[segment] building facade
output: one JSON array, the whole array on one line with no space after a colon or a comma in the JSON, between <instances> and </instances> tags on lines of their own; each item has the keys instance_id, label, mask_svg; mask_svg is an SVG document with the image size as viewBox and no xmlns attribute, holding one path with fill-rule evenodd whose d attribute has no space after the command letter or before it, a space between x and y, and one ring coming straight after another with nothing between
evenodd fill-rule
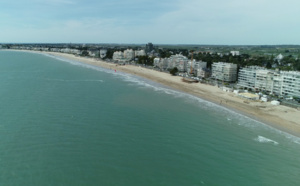
<instances>
[{"instance_id":1,"label":"building facade","mask_svg":"<svg viewBox=\"0 0 300 186\"><path fill-rule=\"evenodd\" d=\"M233 55L231 56L236 56L240 55L240 52L238 51L231 51L229 52Z\"/></svg>"},{"instance_id":2,"label":"building facade","mask_svg":"<svg viewBox=\"0 0 300 186\"><path fill-rule=\"evenodd\" d=\"M117 51L113 53L113 60L118 61L120 61L124 59L123 52L121 51Z\"/></svg>"},{"instance_id":3,"label":"building facade","mask_svg":"<svg viewBox=\"0 0 300 186\"><path fill-rule=\"evenodd\" d=\"M242 67L239 71L238 76L238 86L240 86L249 89L255 89L256 74L256 70L260 69L264 69L264 68L256 66L251 66L243 68Z\"/></svg>"},{"instance_id":4,"label":"building facade","mask_svg":"<svg viewBox=\"0 0 300 186\"><path fill-rule=\"evenodd\" d=\"M235 82L237 79L237 66L236 64L220 62L217 62L212 64L212 73L211 77L218 80L229 82Z\"/></svg>"},{"instance_id":5,"label":"building facade","mask_svg":"<svg viewBox=\"0 0 300 186\"><path fill-rule=\"evenodd\" d=\"M268 92L272 92L273 88L273 76L275 72L270 70L264 69L259 69L257 70L256 70L255 87L256 88L260 90L263 90Z\"/></svg>"},{"instance_id":6,"label":"building facade","mask_svg":"<svg viewBox=\"0 0 300 186\"><path fill-rule=\"evenodd\" d=\"M124 51L123 54L124 58L126 61L130 61L134 59L135 57L135 53L132 49L128 49Z\"/></svg>"},{"instance_id":7,"label":"building facade","mask_svg":"<svg viewBox=\"0 0 300 186\"><path fill-rule=\"evenodd\" d=\"M170 58L154 58L154 66L162 70L169 70L174 68L175 67L177 68L179 72L184 72L186 71L186 67L188 62L188 58L180 54L178 54L170 56Z\"/></svg>"},{"instance_id":8,"label":"building facade","mask_svg":"<svg viewBox=\"0 0 300 186\"><path fill-rule=\"evenodd\" d=\"M281 74L282 83L281 94L282 95L294 97L296 97L300 98L300 72L292 71L283 71L279 74Z\"/></svg>"},{"instance_id":9,"label":"building facade","mask_svg":"<svg viewBox=\"0 0 300 186\"><path fill-rule=\"evenodd\" d=\"M188 58L180 54L178 54L170 56L168 65L168 69L174 69L172 68L177 67L178 71L180 72L184 72L186 71L186 67L188 62Z\"/></svg>"},{"instance_id":10,"label":"building facade","mask_svg":"<svg viewBox=\"0 0 300 186\"><path fill-rule=\"evenodd\" d=\"M146 43L146 48L145 49L146 53L149 53L153 51L154 47L152 43L148 43L147 45Z\"/></svg>"},{"instance_id":11,"label":"building facade","mask_svg":"<svg viewBox=\"0 0 300 186\"><path fill-rule=\"evenodd\" d=\"M207 78L211 76L211 71L207 68L201 68L203 69L198 69L197 72L197 77L203 78Z\"/></svg>"},{"instance_id":12,"label":"building facade","mask_svg":"<svg viewBox=\"0 0 300 186\"><path fill-rule=\"evenodd\" d=\"M135 56L146 56L146 54L144 50L139 50L135 51Z\"/></svg>"},{"instance_id":13,"label":"building facade","mask_svg":"<svg viewBox=\"0 0 300 186\"><path fill-rule=\"evenodd\" d=\"M194 59L193 63L190 61L187 62L186 68L186 72L189 72L190 73L191 69L193 74L198 74L198 71L202 70L202 69L207 67L207 62L199 61L195 61ZM191 67L192 64L192 69Z\"/></svg>"},{"instance_id":14,"label":"building facade","mask_svg":"<svg viewBox=\"0 0 300 186\"><path fill-rule=\"evenodd\" d=\"M279 71L269 70L261 67L253 66L243 68L239 71L239 75L238 86L254 90L266 91L272 94L278 95L279 96L283 96L300 97L300 72L292 71Z\"/></svg>"}]
</instances>

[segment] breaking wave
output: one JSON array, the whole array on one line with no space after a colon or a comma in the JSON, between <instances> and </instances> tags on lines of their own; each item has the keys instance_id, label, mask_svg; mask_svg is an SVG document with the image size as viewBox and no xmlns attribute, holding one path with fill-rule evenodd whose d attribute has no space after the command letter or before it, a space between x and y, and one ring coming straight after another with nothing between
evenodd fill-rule
<instances>
[{"instance_id":1,"label":"breaking wave","mask_svg":"<svg viewBox=\"0 0 300 186\"><path fill-rule=\"evenodd\" d=\"M68 82L101 82L101 83L105 81L101 80L74 80L60 79L50 79L48 78L45 80L49 81L53 81Z\"/></svg>"},{"instance_id":2,"label":"breaking wave","mask_svg":"<svg viewBox=\"0 0 300 186\"><path fill-rule=\"evenodd\" d=\"M259 137L255 138L255 141L257 141L261 143L271 143L275 145L278 145L279 143L275 141L262 136L257 136Z\"/></svg>"}]
</instances>

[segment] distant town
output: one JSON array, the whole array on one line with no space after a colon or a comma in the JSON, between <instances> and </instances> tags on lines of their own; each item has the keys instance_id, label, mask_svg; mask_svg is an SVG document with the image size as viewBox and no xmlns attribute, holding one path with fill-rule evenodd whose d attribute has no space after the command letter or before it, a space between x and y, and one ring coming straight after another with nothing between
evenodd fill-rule
<instances>
[{"instance_id":1,"label":"distant town","mask_svg":"<svg viewBox=\"0 0 300 186\"><path fill-rule=\"evenodd\" d=\"M129 64L134 65L138 65L160 71L169 72L173 75L181 76L198 82L221 86L230 89L236 89L241 91L259 94L262 100L277 100L296 107L300 107L300 46L290 46L286 45L282 46L218 46L184 45L155 45L149 43L145 45L90 44L0 44L0 49L28 50L66 53L99 59L112 63L123 65Z\"/></svg>"}]
</instances>

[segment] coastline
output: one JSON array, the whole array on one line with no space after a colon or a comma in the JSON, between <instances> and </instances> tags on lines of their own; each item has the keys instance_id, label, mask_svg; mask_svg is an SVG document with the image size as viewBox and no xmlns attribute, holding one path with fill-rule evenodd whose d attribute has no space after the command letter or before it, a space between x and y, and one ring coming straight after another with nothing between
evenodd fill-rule
<instances>
[{"instance_id":1,"label":"coastline","mask_svg":"<svg viewBox=\"0 0 300 186\"><path fill-rule=\"evenodd\" d=\"M225 92L215 86L198 83L191 84L183 82L179 76L173 76L164 72L159 72L154 70L131 65L126 65L122 66L95 59L76 56L69 54L53 52L45 52L21 50L10 50L13 51L32 52L34 53L47 54L73 60L92 65L123 72L142 77L180 91L187 93L222 106L249 117L282 131L286 132L295 136L300 137L300 110L299 110L281 105L277 106L271 105L270 102L253 102L245 103L244 100L238 97L233 93Z\"/></svg>"}]
</instances>

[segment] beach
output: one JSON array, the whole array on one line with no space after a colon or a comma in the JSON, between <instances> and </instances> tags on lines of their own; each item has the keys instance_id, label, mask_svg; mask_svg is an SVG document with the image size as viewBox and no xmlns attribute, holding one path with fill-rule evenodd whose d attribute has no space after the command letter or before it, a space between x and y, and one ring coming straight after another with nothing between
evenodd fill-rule
<instances>
[{"instance_id":1,"label":"beach","mask_svg":"<svg viewBox=\"0 0 300 186\"><path fill-rule=\"evenodd\" d=\"M291 134L300 137L300 110L299 110L281 105L277 106L271 105L271 102L246 101L231 92L225 92L216 86L206 85L208 84L194 83L190 84L182 81L182 77L176 76L172 76L171 74L137 66L131 65L117 65L113 63L109 63L98 59L75 56L70 54L51 52L37 52L40 53L44 53L88 64L102 67L117 72L115 73L122 72L127 73L142 77L169 87L198 97L230 109L254 119L262 122L270 126Z\"/></svg>"}]
</instances>

